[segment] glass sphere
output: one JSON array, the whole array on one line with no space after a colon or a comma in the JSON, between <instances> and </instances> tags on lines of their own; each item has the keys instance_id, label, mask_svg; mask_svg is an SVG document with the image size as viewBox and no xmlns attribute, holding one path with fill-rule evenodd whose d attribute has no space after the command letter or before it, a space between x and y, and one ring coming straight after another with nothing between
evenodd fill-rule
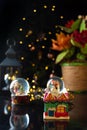
<instances>
[{"instance_id":1,"label":"glass sphere","mask_svg":"<svg viewBox=\"0 0 87 130\"><path fill-rule=\"evenodd\" d=\"M22 115L16 115L12 114L10 117L9 121L11 129L10 127L10 130L24 130L28 127L30 120L29 115L28 114Z\"/></svg>"},{"instance_id":2,"label":"glass sphere","mask_svg":"<svg viewBox=\"0 0 87 130\"><path fill-rule=\"evenodd\" d=\"M47 88L50 92L51 91L55 88L58 92L62 91L62 90L64 87L63 82L61 78L56 76L54 76L48 80L47 84Z\"/></svg>"},{"instance_id":3,"label":"glass sphere","mask_svg":"<svg viewBox=\"0 0 87 130\"><path fill-rule=\"evenodd\" d=\"M28 82L28 81L23 78L17 78L11 82L10 87L11 96L20 96L27 95L29 92L30 86Z\"/></svg>"}]
</instances>

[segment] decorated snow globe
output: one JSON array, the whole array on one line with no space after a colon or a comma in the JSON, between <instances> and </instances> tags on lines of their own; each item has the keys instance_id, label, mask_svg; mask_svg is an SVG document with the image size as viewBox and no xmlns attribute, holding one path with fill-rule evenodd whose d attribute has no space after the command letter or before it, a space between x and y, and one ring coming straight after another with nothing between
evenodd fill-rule
<instances>
[{"instance_id":1,"label":"decorated snow globe","mask_svg":"<svg viewBox=\"0 0 87 130\"><path fill-rule=\"evenodd\" d=\"M70 117L68 113L70 110L72 103L73 95L67 91L67 88L66 90L63 80L59 77L55 76L51 78L50 78L47 83L47 86L46 86L44 95L43 99L44 103L44 107L43 118L46 119L70 119Z\"/></svg>"},{"instance_id":2,"label":"decorated snow globe","mask_svg":"<svg viewBox=\"0 0 87 130\"><path fill-rule=\"evenodd\" d=\"M16 79L12 81L10 85L11 99L11 103L14 104L27 104L29 101L29 96L28 95L30 87L29 82L23 78L16 78Z\"/></svg>"}]
</instances>

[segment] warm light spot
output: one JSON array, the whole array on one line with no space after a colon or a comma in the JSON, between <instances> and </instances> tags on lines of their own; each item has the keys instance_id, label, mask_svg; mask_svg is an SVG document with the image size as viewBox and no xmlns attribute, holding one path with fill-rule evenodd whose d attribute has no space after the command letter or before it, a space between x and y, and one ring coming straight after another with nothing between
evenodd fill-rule
<instances>
[{"instance_id":1,"label":"warm light spot","mask_svg":"<svg viewBox=\"0 0 87 130\"><path fill-rule=\"evenodd\" d=\"M65 17L61 16L59 17L62 19Z\"/></svg>"},{"instance_id":2,"label":"warm light spot","mask_svg":"<svg viewBox=\"0 0 87 130\"><path fill-rule=\"evenodd\" d=\"M29 30L27 34L27 35L31 35L33 33L32 30Z\"/></svg>"},{"instance_id":3,"label":"warm light spot","mask_svg":"<svg viewBox=\"0 0 87 130\"><path fill-rule=\"evenodd\" d=\"M8 77L9 81L11 78L9 75Z\"/></svg>"},{"instance_id":4,"label":"warm light spot","mask_svg":"<svg viewBox=\"0 0 87 130\"><path fill-rule=\"evenodd\" d=\"M31 87L34 89L37 87L34 85Z\"/></svg>"},{"instance_id":5,"label":"warm light spot","mask_svg":"<svg viewBox=\"0 0 87 130\"><path fill-rule=\"evenodd\" d=\"M38 88L38 92L41 92L41 88Z\"/></svg>"},{"instance_id":6,"label":"warm light spot","mask_svg":"<svg viewBox=\"0 0 87 130\"><path fill-rule=\"evenodd\" d=\"M44 49L45 47L43 44L42 48Z\"/></svg>"},{"instance_id":7,"label":"warm light spot","mask_svg":"<svg viewBox=\"0 0 87 130\"><path fill-rule=\"evenodd\" d=\"M29 49L32 51L36 50L35 49L35 46L33 46Z\"/></svg>"},{"instance_id":8,"label":"warm light spot","mask_svg":"<svg viewBox=\"0 0 87 130\"><path fill-rule=\"evenodd\" d=\"M55 9L53 8L50 10L55 11Z\"/></svg>"},{"instance_id":9,"label":"warm light spot","mask_svg":"<svg viewBox=\"0 0 87 130\"><path fill-rule=\"evenodd\" d=\"M45 66L45 70L48 70L48 66Z\"/></svg>"},{"instance_id":10,"label":"warm light spot","mask_svg":"<svg viewBox=\"0 0 87 130\"><path fill-rule=\"evenodd\" d=\"M34 97L33 93L32 95L31 93L31 97Z\"/></svg>"},{"instance_id":11,"label":"warm light spot","mask_svg":"<svg viewBox=\"0 0 87 130\"><path fill-rule=\"evenodd\" d=\"M30 98L33 100L35 100L34 96Z\"/></svg>"},{"instance_id":12,"label":"warm light spot","mask_svg":"<svg viewBox=\"0 0 87 130\"><path fill-rule=\"evenodd\" d=\"M25 36L26 37L28 37L27 33Z\"/></svg>"},{"instance_id":13,"label":"warm light spot","mask_svg":"<svg viewBox=\"0 0 87 130\"><path fill-rule=\"evenodd\" d=\"M36 82L34 81L36 80L32 80L32 83Z\"/></svg>"},{"instance_id":14,"label":"warm light spot","mask_svg":"<svg viewBox=\"0 0 87 130\"><path fill-rule=\"evenodd\" d=\"M35 64L33 62L32 66L35 67Z\"/></svg>"},{"instance_id":15,"label":"warm light spot","mask_svg":"<svg viewBox=\"0 0 87 130\"><path fill-rule=\"evenodd\" d=\"M55 28L58 28L58 25L55 25Z\"/></svg>"},{"instance_id":16,"label":"warm light spot","mask_svg":"<svg viewBox=\"0 0 87 130\"><path fill-rule=\"evenodd\" d=\"M21 57L21 60L24 60L24 57Z\"/></svg>"},{"instance_id":17,"label":"warm light spot","mask_svg":"<svg viewBox=\"0 0 87 130\"><path fill-rule=\"evenodd\" d=\"M48 32L49 35L53 33L49 32Z\"/></svg>"},{"instance_id":18,"label":"warm light spot","mask_svg":"<svg viewBox=\"0 0 87 130\"><path fill-rule=\"evenodd\" d=\"M36 42L39 42L39 39L36 39Z\"/></svg>"},{"instance_id":19,"label":"warm light spot","mask_svg":"<svg viewBox=\"0 0 87 130\"><path fill-rule=\"evenodd\" d=\"M11 78L13 80L17 79L16 78L14 74Z\"/></svg>"},{"instance_id":20,"label":"warm light spot","mask_svg":"<svg viewBox=\"0 0 87 130\"><path fill-rule=\"evenodd\" d=\"M78 15L79 20L81 17L82 19L82 15Z\"/></svg>"},{"instance_id":21,"label":"warm light spot","mask_svg":"<svg viewBox=\"0 0 87 130\"><path fill-rule=\"evenodd\" d=\"M28 94L29 98L31 94L29 92Z\"/></svg>"},{"instance_id":22,"label":"warm light spot","mask_svg":"<svg viewBox=\"0 0 87 130\"><path fill-rule=\"evenodd\" d=\"M24 21L27 19L24 17L21 19Z\"/></svg>"},{"instance_id":23,"label":"warm light spot","mask_svg":"<svg viewBox=\"0 0 87 130\"><path fill-rule=\"evenodd\" d=\"M85 20L87 20L87 14L85 17Z\"/></svg>"},{"instance_id":24,"label":"warm light spot","mask_svg":"<svg viewBox=\"0 0 87 130\"><path fill-rule=\"evenodd\" d=\"M26 80L29 81L29 77L27 77Z\"/></svg>"},{"instance_id":25,"label":"warm light spot","mask_svg":"<svg viewBox=\"0 0 87 130\"><path fill-rule=\"evenodd\" d=\"M51 7L55 8L57 6L54 5Z\"/></svg>"},{"instance_id":26,"label":"warm light spot","mask_svg":"<svg viewBox=\"0 0 87 130\"><path fill-rule=\"evenodd\" d=\"M32 11L35 13L38 11L35 9Z\"/></svg>"},{"instance_id":27,"label":"warm light spot","mask_svg":"<svg viewBox=\"0 0 87 130\"><path fill-rule=\"evenodd\" d=\"M23 31L23 29L21 28L19 28L19 31Z\"/></svg>"},{"instance_id":28,"label":"warm light spot","mask_svg":"<svg viewBox=\"0 0 87 130\"><path fill-rule=\"evenodd\" d=\"M33 99L30 99L30 103L32 100Z\"/></svg>"},{"instance_id":29,"label":"warm light spot","mask_svg":"<svg viewBox=\"0 0 87 130\"><path fill-rule=\"evenodd\" d=\"M33 45L29 44L28 43L28 47L31 47Z\"/></svg>"},{"instance_id":30,"label":"warm light spot","mask_svg":"<svg viewBox=\"0 0 87 130\"><path fill-rule=\"evenodd\" d=\"M45 38L44 36L44 40L47 40L46 36Z\"/></svg>"},{"instance_id":31,"label":"warm light spot","mask_svg":"<svg viewBox=\"0 0 87 130\"><path fill-rule=\"evenodd\" d=\"M23 44L23 41L18 42L21 44Z\"/></svg>"},{"instance_id":32,"label":"warm light spot","mask_svg":"<svg viewBox=\"0 0 87 130\"><path fill-rule=\"evenodd\" d=\"M11 110L11 108L12 107L8 106L8 110Z\"/></svg>"},{"instance_id":33,"label":"warm light spot","mask_svg":"<svg viewBox=\"0 0 87 130\"><path fill-rule=\"evenodd\" d=\"M47 8L47 5L44 5L44 8Z\"/></svg>"},{"instance_id":34,"label":"warm light spot","mask_svg":"<svg viewBox=\"0 0 87 130\"><path fill-rule=\"evenodd\" d=\"M30 88L30 92L34 91L32 90L34 89Z\"/></svg>"},{"instance_id":35,"label":"warm light spot","mask_svg":"<svg viewBox=\"0 0 87 130\"><path fill-rule=\"evenodd\" d=\"M55 58L52 58L52 61L55 61Z\"/></svg>"},{"instance_id":36,"label":"warm light spot","mask_svg":"<svg viewBox=\"0 0 87 130\"><path fill-rule=\"evenodd\" d=\"M35 91L35 89L33 89L33 94Z\"/></svg>"},{"instance_id":37,"label":"warm light spot","mask_svg":"<svg viewBox=\"0 0 87 130\"><path fill-rule=\"evenodd\" d=\"M16 70L15 73L18 74L18 70Z\"/></svg>"}]
</instances>

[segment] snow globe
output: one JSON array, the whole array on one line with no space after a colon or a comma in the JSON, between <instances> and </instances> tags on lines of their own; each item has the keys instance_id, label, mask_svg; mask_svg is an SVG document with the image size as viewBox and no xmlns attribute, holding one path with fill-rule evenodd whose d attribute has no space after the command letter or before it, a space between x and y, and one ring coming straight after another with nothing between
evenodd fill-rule
<instances>
[{"instance_id":1,"label":"snow globe","mask_svg":"<svg viewBox=\"0 0 87 130\"><path fill-rule=\"evenodd\" d=\"M69 113L68 113L70 110L71 104L72 106L72 101L73 97L72 94L69 93L65 87L63 80L60 77L54 76L48 80L47 85L45 89L44 95L43 98L44 106L43 119L51 120L58 119L58 120L65 119L70 119Z\"/></svg>"},{"instance_id":2,"label":"snow globe","mask_svg":"<svg viewBox=\"0 0 87 130\"><path fill-rule=\"evenodd\" d=\"M29 82L23 78L16 78L16 79L12 81L10 85L11 99L11 103L14 104L27 104L29 101L29 96L28 95L30 87Z\"/></svg>"}]
</instances>

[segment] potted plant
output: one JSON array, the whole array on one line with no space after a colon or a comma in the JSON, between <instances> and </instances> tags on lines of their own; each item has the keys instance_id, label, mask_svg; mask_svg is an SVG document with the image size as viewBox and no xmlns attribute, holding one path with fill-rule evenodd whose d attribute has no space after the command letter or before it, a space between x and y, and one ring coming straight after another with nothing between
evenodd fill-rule
<instances>
[{"instance_id":1,"label":"potted plant","mask_svg":"<svg viewBox=\"0 0 87 130\"><path fill-rule=\"evenodd\" d=\"M60 33L56 33L56 39L52 39L52 45L51 49L58 51L58 54L56 58L56 64L60 64L62 68L62 73L65 84L67 89L69 89L71 91L82 91L87 90L86 84L87 86L87 80L86 76L87 72L87 20L87 16L84 17L82 16L80 17L74 21L75 20L71 20L66 23L65 26L60 26L62 25L57 26L60 28Z\"/></svg>"}]
</instances>

